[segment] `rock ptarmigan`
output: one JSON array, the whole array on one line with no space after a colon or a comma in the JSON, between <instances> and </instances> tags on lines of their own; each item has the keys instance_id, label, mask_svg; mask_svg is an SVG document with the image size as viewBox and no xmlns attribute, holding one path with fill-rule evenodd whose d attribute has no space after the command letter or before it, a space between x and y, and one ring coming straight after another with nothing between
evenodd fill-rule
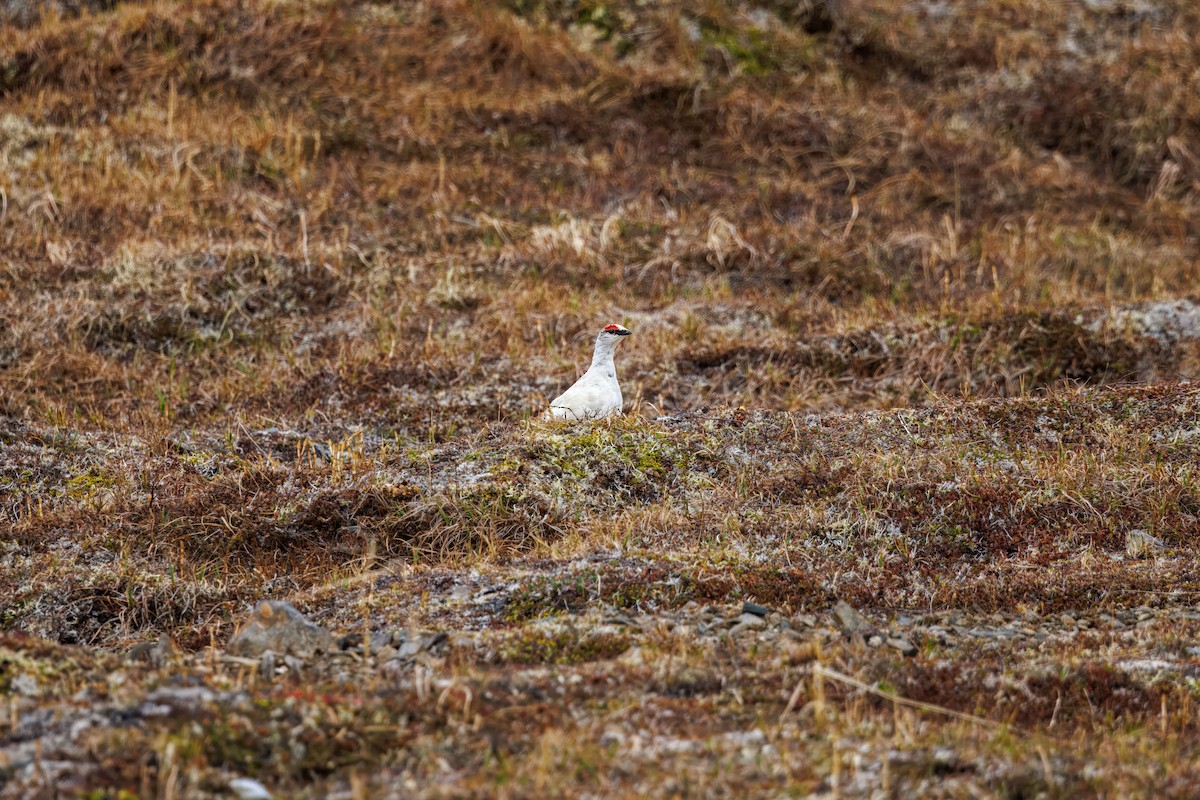
<instances>
[{"instance_id":1,"label":"rock ptarmigan","mask_svg":"<svg viewBox=\"0 0 1200 800\"><path fill-rule=\"evenodd\" d=\"M601 418L613 414L621 414L624 400L615 373L614 350L622 338L632 332L618 324L608 324L597 335L591 366L577 382L550 403L546 419L580 420Z\"/></svg>"}]
</instances>

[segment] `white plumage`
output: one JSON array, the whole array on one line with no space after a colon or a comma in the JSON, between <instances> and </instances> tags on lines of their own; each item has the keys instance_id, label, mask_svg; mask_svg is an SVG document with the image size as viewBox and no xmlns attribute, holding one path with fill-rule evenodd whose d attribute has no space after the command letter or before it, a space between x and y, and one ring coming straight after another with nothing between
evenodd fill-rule
<instances>
[{"instance_id":1,"label":"white plumage","mask_svg":"<svg viewBox=\"0 0 1200 800\"><path fill-rule=\"evenodd\" d=\"M610 324L600 331L596 339L594 354L590 368L576 383L552 401L546 415L548 419L561 419L574 420L595 419L622 413L623 399L615 372L614 351L623 336L628 336L632 332L620 325Z\"/></svg>"}]
</instances>

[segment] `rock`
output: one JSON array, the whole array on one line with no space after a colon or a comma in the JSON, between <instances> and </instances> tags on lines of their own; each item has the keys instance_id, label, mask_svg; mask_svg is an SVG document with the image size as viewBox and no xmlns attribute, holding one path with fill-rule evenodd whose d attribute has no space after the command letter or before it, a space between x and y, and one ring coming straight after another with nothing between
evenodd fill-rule
<instances>
[{"instance_id":1,"label":"rock","mask_svg":"<svg viewBox=\"0 0 1200 800\"><path fill-rule=\"evenodd\" d=\"M868 618L844 601L839 600L833 609L833 613L841 630L847 634L858 634L867 635L875 630L877 626Z\"/></svg>"},{"instance_id":2,"label":"rock","mask_svg":"<svg viewBox=\"0 0 1200 800\"><path fill-rule=\"evenodd\" d=\"M294 673L300 674L304 670L305 662L301 658L288 654L283 656L283 660L284 666Z\"/></svg>"},{"instance_id":3,"label":"rock","mask_svg":"<svg viewBox=\"0 0 1200 800\"><path fill-rule=\"evenodd\" d=\"M884 642L883 637L877 634L875 634L868 637L866 641L867 645L872 648L879 648Z\"/></svg>"},{"instance_id":4,"label":"rock","mask_svg":"<svg viewBox=\"0 0 1200 800\"><path fill-rule=\"evenodd\" d=\"M734 624L729 631L730 636L737 636L746 632L764 628L766 624L765 620L760 616L750 613L744 613L733 620Z\"/></svg>"},{"instance_id":5,"label":"rock","mask_svg":"<svg viewBox=\"0 0 1200 800\"><path fill-rule=\"evenodd\" d=\"M972 628L967 630L966 633L974 637L979 638L993 640L1009 639L1016 638L1018 634L1014 631L1005 629Z\"/></svg>"},{"instance_id":6,"label":"rock","mask_svg":"<svg viewBox=\"0 0 1200 800\"><path fill-rule=\"evenodd\" d=\"M182 687L168 686L158 688L148 693L138 708L138 715L145 717L166 717L181 716L190 717L200 714L218 699L217 693L203 687Z\"/></svg>"},{"instance_id":7,"label":"rock","mask_svg":"<svg viewBox=\"0 0 1200 800\"><path fill-rule=\"evenodd\" d=\"M169 634L164 633L159 636L157 641L139 643L130 648L125 655L125 661L133 663L148 663L157 668L163 666L173 660L177 655L177 649Z\"/></svg>"},{"instance_id":8,"label":"rock","mask_svg":"<svg viewBox=\"0 0 1200 800\"><path fill-rule=\"evenodd\" d=\"M268 790L259 782L253 779L245 778L237 778L229 781L228 787L242 800L269 800L273 797Z\"/></svg>"},{"instance_id":9,"label":"rock","mask_svg":"<svg viewBox=\"0 0 1200 800\"><path fill-rule=\"evenodd\" d=\"M743 616L749 614L764 618L770 610L765 607L754 603L746 602L743 605Z\"/></svg>"},{"instance_id":10,"label":"rock","mask_svg":"<svg viewBox=\"0 0 1200 800\"><path fill-rule=\"evenodd\" d=\"M1141 558L1154 555L1156 551L1164 549L1165 546L1163 542L1146 531L1141 529L1128 530L1126 541L1126 553L1131 558Z\"/></svg>"},{"instance_id":11,"label":"rock","mask_svg":"<svg viewBox=\"0 0 1200 800\"><path fill-rule=\"evenodd\" d=\"M449 635L445 631L423 636L419 636L404 640L398 647L396 658L409 660L414 659L419 653L428 652L437 655L444 649L449 639Z\"/></svg>"},{"instance_id":12,"label":"rock","mask_svg":"<svg viewBox=\"0 0 1200 800\"><path fill-rule=\"evenodd\" d=\"M359 632L352 632L346 634L338 639L337 644L340 651L363 652L363 634ZM382 649L391 645L393 641L393 632L384 630L372 633L369 639L371 654L377 653Z\"/></svg>"},{"instance_id":13,"label":"rock","mask_svg":"<svg viewBox=\"0 0 1200 800\"><path fill-rule=\"evenodd\" d=\"M918 650L911 642L908 638L902 635L890 636L886 639L886 644L891 647L900 651L902 655L909 657L917 655Z\"/></svg>"},{"instance_id":14,"label":"rock","mask_svg":"<svg viewBox=\"0 0 1200 800\"><path fill-rule=\"evenodd\" d=\"M302 657L310 656L318 651L331 652L336 646L333 636L324 628L312 622L288 603L272 600L259 603L248 619L230 641L227 649L232 654L250 657L257 657L270 650L278 654L289 654Z\"/></svg>"}]
</instances>

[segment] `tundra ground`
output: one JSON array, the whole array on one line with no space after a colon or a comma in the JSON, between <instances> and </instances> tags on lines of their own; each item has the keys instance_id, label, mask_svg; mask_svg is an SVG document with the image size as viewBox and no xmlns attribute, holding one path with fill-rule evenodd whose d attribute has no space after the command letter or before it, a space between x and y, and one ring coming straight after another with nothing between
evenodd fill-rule
<instances>
[{"instance_id":1,"label":"tundra ground","mask_svg":"<svg viewBox=\"0 0 1200 800\"><path fill-rule=\"evenodd\" d=\"M0 195L0 691L0 797L229 797L231 779L254 778L281 797L535 796L1194 797L1200 789L1200 548L1200 298L1196 294L1200 231L1200 13L1189 3L670 2L201 2L0 4ZM595 330L612 321L634 330L616 360L628 414L599 424L547 425L537 414L586 367ZM284 599L336 634L337 651L264 663L225 651L237 623L259 599Z\"/></svg>"}]
</instances>

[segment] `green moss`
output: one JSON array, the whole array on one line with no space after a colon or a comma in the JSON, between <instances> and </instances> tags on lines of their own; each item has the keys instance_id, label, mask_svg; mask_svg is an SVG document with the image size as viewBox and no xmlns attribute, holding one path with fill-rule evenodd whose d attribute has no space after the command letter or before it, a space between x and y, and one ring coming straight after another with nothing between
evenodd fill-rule
<instances>
[{"instance_id":1,"label":"green moss","mask_svg":"<svg viewBox=\"0 0 1200 800\"><path fill-rule=\"evenodd\" d=\"M105 488L112 486L115 482L113 477L104 472L92 469L83 474L72 476L66 480L64 494L68 497L76 499L86 499L98 493Z\"/></svg>"},{"instance_id":2,"label":"green moss","mask_svg":"<svg viewBox=\"0 0 1200 800\"><path fill-rule=\"evenodd\" d=\"M572 664L612 658L627 650L632 644L631 638L623 634L585 634L571 626L558 631L523 630L514 635L500 648L498 655L502 661L524 664Z\"/></svg>"},{"instance_id":3,"label":"green moss","mask_svg":"<svg viewBox=\"0 0 1200 800\"><path fill-rule=\"evenodd\" d=\"M610 423L589 425L546 438L527 454L532 460L540 462L556 477L588 483L589 490L629 495L644 502L657 500L678 481L685 482L695 449L675 440L661 426L639 420L623 420Z\"/></svg>"},{"instance_id":4,"label":"green moss","mask_svg":"<svg viewBox=\"0 0 1200 800\"><path fill-rule=\"evenodd\" d=\"M743 74L755 76L764 75L780 69L780 62L771 39L765 32L753 29L747 30L739 30L728 28L702 20L700 27L702 40L708 44L723 50Z\"/></svg>"},{"instance_id":5,"label":"green moss","mask_svg":"<svg viewBox=\"0 0 1200 800\"><path fill-rule=\"evenodd\" d=\"M620 35L629 28L628 17L613 7L612 3L599 0L509 0L506 4L515 15L524 19L551 23L562 26L577 25L593 29L598 40L616 42L618 55L625 55L632 47L632 42Z\"/></svg>"},{"instance_id":6,"label":"green moss","mask_svg":"<svg viewBox=\"0 0 1200 800\"><path fill-rule=\"evenodd\" d=\"M6 693L10 691L13 679L26 674L33 675L39 679L39 685L50 686L67 674L78 669L79 665L73 659L57 657L53 660L36 657L29 652L0 645L0 693Z\"/></svg>"}]
</instances>

